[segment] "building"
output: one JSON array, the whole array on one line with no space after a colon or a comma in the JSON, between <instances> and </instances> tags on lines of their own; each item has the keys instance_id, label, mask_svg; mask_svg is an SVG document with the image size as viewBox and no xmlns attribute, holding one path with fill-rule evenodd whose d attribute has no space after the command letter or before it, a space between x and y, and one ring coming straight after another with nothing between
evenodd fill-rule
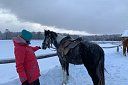
<instances>
[{"instance_id":1,"label":"building","mask_svg":"<svg viewBox=\"0 0 128 85\"><path fill-rule=\"evenodd\" d=\"M124 38L128 38L128 30L126 30L122 33L121 37Z\"/></svg>"}]
</instances>

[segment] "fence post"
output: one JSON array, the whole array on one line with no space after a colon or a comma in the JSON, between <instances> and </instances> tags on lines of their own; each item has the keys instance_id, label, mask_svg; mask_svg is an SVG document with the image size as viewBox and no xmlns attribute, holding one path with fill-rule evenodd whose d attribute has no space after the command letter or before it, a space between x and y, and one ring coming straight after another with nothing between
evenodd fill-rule
<instances>
[{"instance_id":1,"label":"fence post","mask_svg":"<svg viewBox=\"0 0 128 85\"><path fill-rule=\"evenodd\" d=\"M119 52L119 46L117 46L117 52Z\"/></svg>"}]
</instances>

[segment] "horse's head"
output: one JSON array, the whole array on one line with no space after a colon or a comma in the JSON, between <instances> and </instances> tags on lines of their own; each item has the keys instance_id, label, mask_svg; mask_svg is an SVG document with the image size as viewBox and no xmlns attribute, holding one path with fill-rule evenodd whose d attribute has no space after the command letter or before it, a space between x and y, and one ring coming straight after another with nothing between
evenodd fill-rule
<instances>
[{"instance_id":1,"label":"horse's head","mask_svg":"<svg viewBox=\"0 0 128 85\"><path fill-rule=\"evenodd\" d=\"M42 49L50 48L50 45L51 47L54 41L55 39L56 41L57 33L53 32L54 31L45 30L44 33L44 37L45 37L43 42L42 45Z\"/></svg>"}]
</instances>

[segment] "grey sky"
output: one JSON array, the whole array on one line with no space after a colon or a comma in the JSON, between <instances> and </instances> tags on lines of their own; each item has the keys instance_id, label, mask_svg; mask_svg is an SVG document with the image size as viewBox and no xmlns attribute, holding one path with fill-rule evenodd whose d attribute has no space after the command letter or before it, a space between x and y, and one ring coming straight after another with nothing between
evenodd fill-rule
<instances>
[{"instance_id":1,"label":"grey sky","mask_svg":"<svg viewBox=\"0 0 128 85\"><path fill-rule=\"evenodd\" d=\"M22 20L24 20L32 22L39 23L43 25L51 26L55 26L59 28L63 28L67 29L85 31L91 33L96 33L101 34L106 33L104 34L115 33L122 33L124 29L125 30L128 29L128 0L0 0L0 8L3 8L10 9L12 13L19 17Z\"/></svg>"}]
</instances>

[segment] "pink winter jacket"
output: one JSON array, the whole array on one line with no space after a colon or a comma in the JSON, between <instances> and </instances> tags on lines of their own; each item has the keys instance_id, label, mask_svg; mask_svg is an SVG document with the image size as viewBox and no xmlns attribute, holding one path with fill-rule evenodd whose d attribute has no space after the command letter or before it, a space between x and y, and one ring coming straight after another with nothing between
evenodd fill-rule
<instances>
[{"instance_id":1,"label":"pink winter jacket","mask_svg":"<svg viewBox=\"0 0 128 85\"><path fill-rule=\"evenodd\" d=\"M31 83L37 79L39 78L40 74L40 72L37 60L35 54L33 53L39 49L36 45L36 47L32 47L28 45L27 44L25 40L18 36L18 37L13 38L14 45L15 47L14 46L14 51L16 62L16 68L17 72L19 75L20 80L22 83L27 80L30 84Z\"/></svg>"}]
</instances>

